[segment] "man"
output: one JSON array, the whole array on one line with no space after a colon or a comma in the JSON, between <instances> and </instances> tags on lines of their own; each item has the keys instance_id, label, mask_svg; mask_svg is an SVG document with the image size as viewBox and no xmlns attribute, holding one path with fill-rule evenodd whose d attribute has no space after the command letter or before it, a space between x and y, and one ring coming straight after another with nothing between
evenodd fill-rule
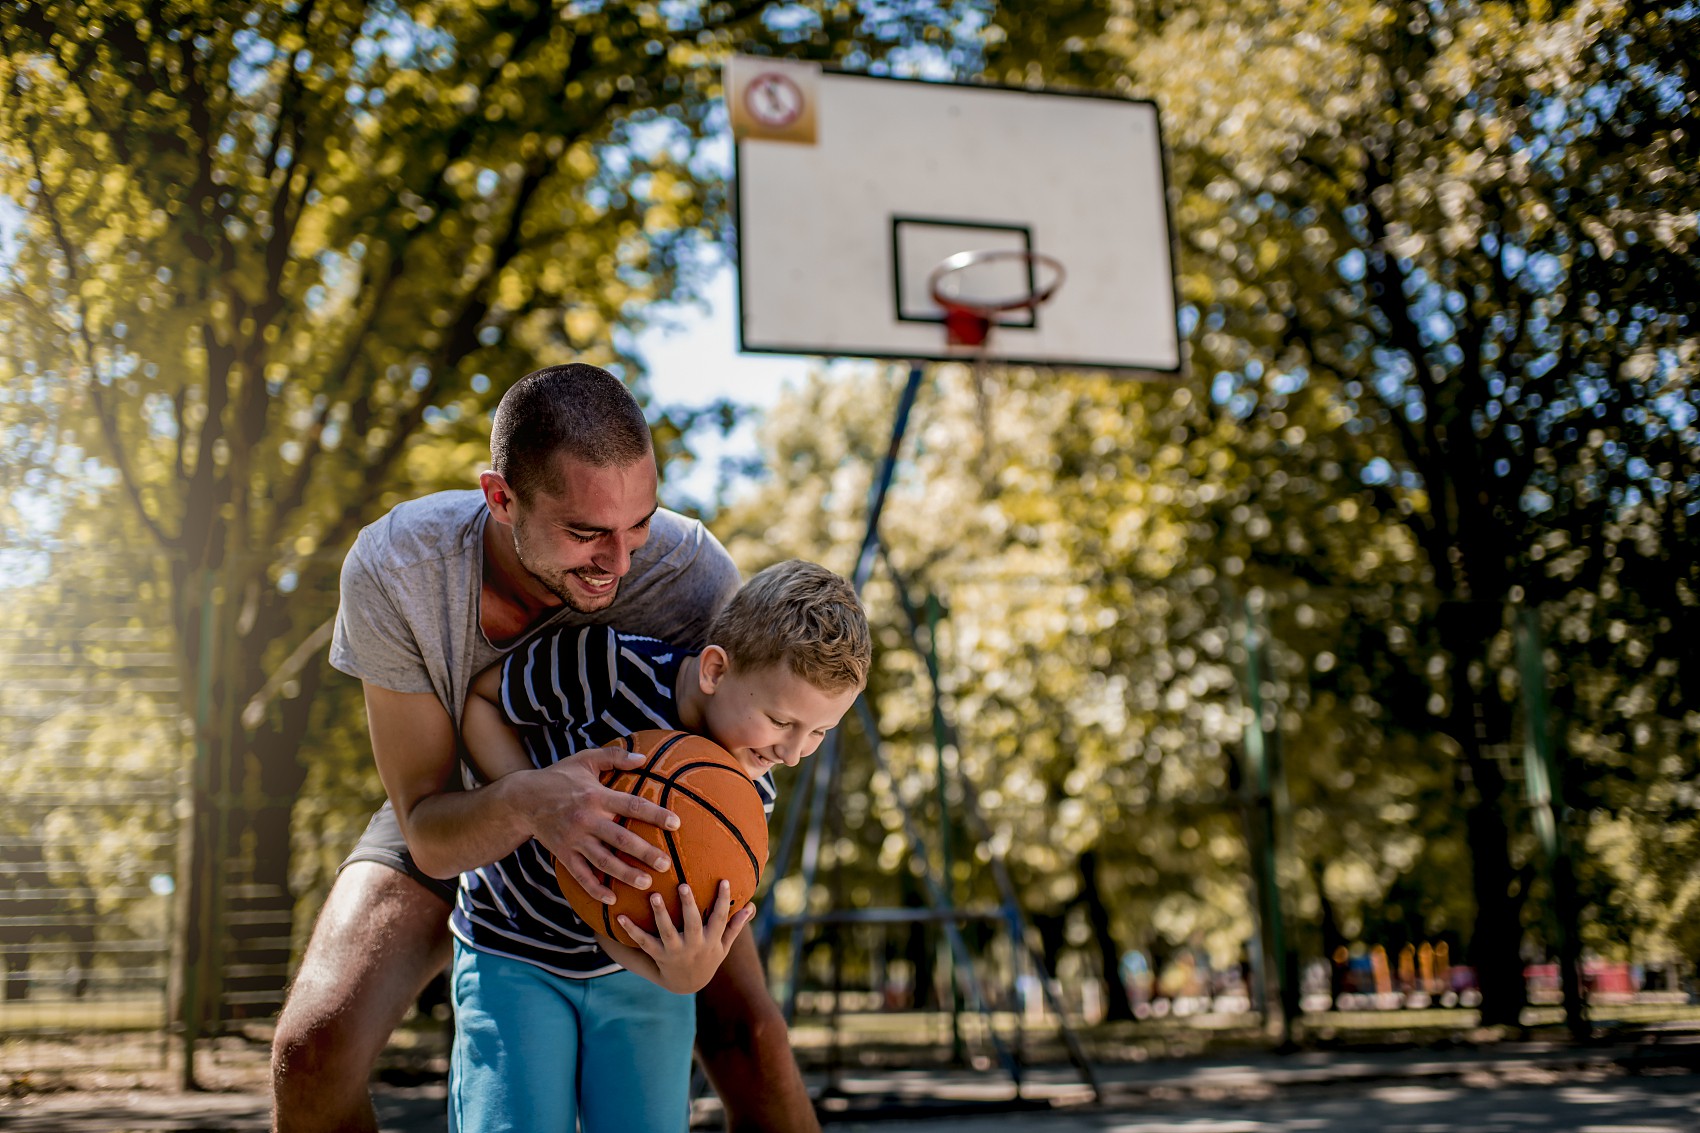
<instances>
[{"instance_id":1,"label":"man","mask_svg":"<svg viewBox=\"0 0 1700 1133\"><path fill-rule=\"evenodd\" d=\"M480 475L480 492L445 492L399 506L360 534L345 564L331 663L362 680L375 759L389 799L338 876L321 914L278 1024L273 1053L275 1130L376 1130L367 1084L376 1059L407 1008L450 955L447 919L459 871L492 862L534 836L596 897L611 899L599 872L644 889L657 879L616 856L622 849L644 862L652 852L620 819L666 824L672 816L650 803L602 788L598 775L626 756L606 749L581 753L538 771L459 791L442 789L463 776L457 753L458 724L472 677L543 626L601 623L699 646L709 621L737 585L736 568L702 525L655 506L657 472L642 412L618 379L594 366L548 368L523 378L502 398L492 426L492 469ZM818 1127L749 934L741 934L715 979L698 996L698 1052L734 1129L809 1130Z\"/></svg>"}]
</instances>

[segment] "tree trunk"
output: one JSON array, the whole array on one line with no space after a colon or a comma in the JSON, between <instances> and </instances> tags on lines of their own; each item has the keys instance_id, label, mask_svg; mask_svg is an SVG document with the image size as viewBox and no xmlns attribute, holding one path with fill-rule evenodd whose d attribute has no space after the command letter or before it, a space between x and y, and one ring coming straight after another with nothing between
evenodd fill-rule
<instances>
[{"instance_id":1,"label":"tree trunk","mask_svg":"<svg viewBox=\"0 0 1700 1133\"><path fill-rule=\"evenodd\" d=\"M917 922L907 925L904 935L903 955L910 965L912 976L912 1003L917 1010L936 1005L934 970L935 950L931 947L929 925ZM919 909L927 908L927 904L914 877L905 870L903 874L904 906Z\"/></svg>"},{"instance_id":2,"label":"tree trunk","mask_svg":"<svg viewBox=\"0 0 1700 1133\"><path fill-rule=\"evenodd\" d=\"M1527 894L1510 859L1504 772L1489 748L1509 742L1511 713L1496 695L1480 693L1469 673L1473 663L1485 663L1487 636L1481 603L1449 603L1441 613L1442 640L1450 655L1451 707L1444 730L1461 750L1459 795L1464 808L1475 912L1468 955L1481 991L1480 1015L1483 1026L1519 1026L1527 995L1523 975L1521 911Z\"/></svg>"},{"instance_id":3,"label":"tree trunk","mask_svg":"<svg viewBox=\"0 0 1700 1133\"><path fill-rule=\"evenodd\" d=\"M1315 862L1311 867L1320 908L1320 931L1323 955L1329 966L1329 1011L1339 1011L1339 1000L1345 989L1345 978L1347 970L1347 947L1349 943L1339 925L1336 910L1327 894L1324 882L1323 863Z\"/></svg>"},{"instance_id":4,"label":"tree trunk","mask_svg":"<svg viewBox=\"0 0 1700 1133\"><path fill-rule=\"evenodd\" d=\"M270 1018L282 1004L292 943L294 899L289 882L292 857L291 818L306 775L299 751L310 720L313 696L322 682L325 662L318 658L303 667L296 696L269 704L256 727L242 720L249 699L266 685L268 648L295 635L302 612L279 602L262 612L244 608L243 596L266 584L263 577L210 567L190 569L173 563L173 604L177 628L181 711L198 729L180 868L183 877L173 995L176 1019L191 1037L243 1020Z\"/></svg>"},{"instance_id":5,"label":"tree trunk","mask_svg":"<svg viewBox=\"0 0 1700 1133\"><path fill-rule=\"evenodd\" d=\"M1059 912L1043 914L1038 913L1032 914L1031 921L1038 934L1046 973L1055 978L1058 972L1061 955L1066 943L1066 930L1067 912L1066 908Z\"/></svg>"},{"instance_id":6,"label":"tree trunk","mask_svg":"<svg viewBox=\"0 0 1700 1133\"><path fill-rule=\"evenodd\" d=\"M1504 783L1497 766L1484 774L1480 758L1468 764L1477 785L1476 797L1466 812L1466 830L1471 852L1473 894L1476 904L1469 955L1481 990L1481 1023L1486 1026L1518 1026L1527 999L1523 976L1521 911L1524 897L1509 859L1507 827L1500 809ZM1484 789L1482 778L1490 780Z\"/></svg>"},{"instance_id":7,"label":"tree trunk","mask_svg":"<svg viewBox=\"0 0 1700 1133\"><path fill-rule=\"evenodd\" d=\"M274 701L255 730L244 733L245 743L234 764L241 771L240 808L232 813L225 910L226 950L223 960L224 1020L269 1019L280 1009L289 974L295 897L290 884L293 808L305 781L306 768L299 751L311 717L312 700L322 681L326 664L318 659L303 668L295 697ZM289 633L287 624L272 624L242 651L240 688L245 690L229 708L235 714L246 704L246 689L263 687L266 675L261 655L264 645Z\"/></svg>"},{"instance_id":8,"label":"tree trunk","mask_svg":"<svg viewBox=\"0 0 1700 1133\"><path fill-rule=\"evenodd\" d=\"M1105 987L1106 1001L1106 1019L1112 1021L1131 1021L1134 1017L1131 1002L1120 972L1120 950L1111 932L1110 914L1100 886L1097 852L1089 850L1079 856L1078 866L1082 882L1081 898L1086 904L1089 922L1099 950L1101 975Z\"/></svg>"}]
</instances>

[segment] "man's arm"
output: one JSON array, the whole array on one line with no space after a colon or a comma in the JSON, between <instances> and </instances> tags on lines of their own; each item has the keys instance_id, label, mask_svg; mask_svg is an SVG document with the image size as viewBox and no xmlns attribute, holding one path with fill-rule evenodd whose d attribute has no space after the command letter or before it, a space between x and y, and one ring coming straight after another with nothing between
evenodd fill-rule
<instances>
[{"instance_id":1,"label":"man's arm","mask_svg":"<svg viewBox=\"0 0 1700 1133\"><path fill-rule=\"evenodd\" d=\"M726 1110L728 1131L737 1133L819 1133L820 1126L790 1046L786 1024L768 989L752 934L744 932L734 941L721 968L697 996L698 1051L709 1079Z\"/></svg>"},{"instance_id":2,"label":"man's arm","mask_svg":"<svg viewBox=\"0 0 1700 1133\"><path fill-rule=\"evenodd\" d=\"M621 817L676 829L678 818L655 804L602 786L602 771L638 765L644 757L614 749L587 750L543 769L522 769L471 791L452 790L458 769L454 723L435 695L401 693L364 682L369 730L380 776L417 866L431 876L447 878L503 858L530 837L537 837L595 897L611 903L614 895L597 877L602 871L640 890L652 884L650 876L615 853L619 849L639 861L654 860L659 871L671 863L655 857L655 848L618 822Z\"/></svg>"}]
</instances>

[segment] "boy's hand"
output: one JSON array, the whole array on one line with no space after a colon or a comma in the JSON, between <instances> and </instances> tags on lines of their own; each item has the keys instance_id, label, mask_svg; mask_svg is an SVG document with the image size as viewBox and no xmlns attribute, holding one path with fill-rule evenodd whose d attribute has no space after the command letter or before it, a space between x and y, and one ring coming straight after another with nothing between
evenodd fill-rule
<instances>
[{"instance_id":1,"label":"boy's hand","mask_svg":"<svg viewBox=\"0 0 1700 1133\"><path fill-rule=\"evenodd\" d=\"M600 880L603 873L637 889L649 889L653 879L640 867L620 858L616 850L663 873L671 867L669 858L618 820L623 818L676 830L679 818L655 803L605 787L600 778L604 771L638 767L645 757L617 747L584 750L538 771L527 784L532 834L542 843L593 898L612 905L615 894Z\"/></svg>"},{"instance_id":2,"label":"boy's hand","mask_svg":"<svg viewBox=\"0 0 1700 1133\"><path fill-rule=\"evenodd\" d=\"M674 993L691 994L705 986L719 968L740 932L754 915L754 904L747 905L735 915L730 913L731 900L729 882L718 882L716 898L706 922L702 920L688 885L682 883L678 889L682 924L676 928L668 918L662 896L653 893L650 898L656 921L657 934L647 933L623 914L616 919L659 968L660 977L656 982Z\"/></svg>"}]
</instances>

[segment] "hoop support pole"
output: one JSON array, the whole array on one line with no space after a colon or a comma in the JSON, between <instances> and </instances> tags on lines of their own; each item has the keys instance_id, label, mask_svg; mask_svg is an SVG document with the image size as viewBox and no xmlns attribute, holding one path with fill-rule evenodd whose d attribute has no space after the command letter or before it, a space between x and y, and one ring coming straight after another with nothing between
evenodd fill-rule
<instances>
[{"instance_id":1,"label":"hoop support pole","mask_svg":"<svg viewBox=\"0 0 1700 1133\"><path fill-rule=\"evenodd\" d=\"M811 776L805 781L804 798L789 810L777 853L769 859L774 878L783 877L792 858L804 813L809 814L809 828L804 842L802 867L805 895L812 889L825 810L840 753L839 734L831 731L814 759ZM852 577L853 588L859 596L873 570L880 547L878 527L924 373L922 362L912 361L895 413L889 445L872 485L865 531ZM754 928L757 947L766 953L776 927L776 885L770 885L760 904ZM802 925L792 925L792 955L794 966L800 956ZM786 1020L793 1016L797 973L793 972L790 992L786 998Z\"/></svg>"},{"instance_id":2,"label":"hoop support pole","mask_svg":"<svg viewBox=\"0 0 1700 1133\"><path fill-rule=\"evenodd\" d=\"M879 545L878 529L882 511L894 474L897 461L924 372L922 365L919 361L910 363L910 371L896 411L891 439L873 488L865 531L852 580L855 591L860 594L872 572Z\"/></svg>"},{"instance_id":3,"label":"hoop support pole","mask_svg":"<svg viewBox=\"0 0 1700 1133\"><path fill-rule=\"evenodd\" d=\"M1017 892L1002 855L994 852L990 856L990 871L1008 912L1013 943L1018 950L1024 950L1042 975L1048 974L1043 952L1030 933ZM1073 1027L1069 1024L1065 1008L1048 978L1040 978L1041 992L1058 1019L1059 1031L1070 1059L1096 1101L1103 1101L1103 1091L1095 1070ZM993 843L993 833L985 818L972 777L959 764L956 781L963 795L961 812L967 821L970 835L988 846ZM887 550L882 549L884 564L893 581L908 625L911 648L920 653L921 614L909 594L907 581ZM944 724L947 742L961 751L960 741L953 722L946 715Z\"/></svg>"}]
</instances>

